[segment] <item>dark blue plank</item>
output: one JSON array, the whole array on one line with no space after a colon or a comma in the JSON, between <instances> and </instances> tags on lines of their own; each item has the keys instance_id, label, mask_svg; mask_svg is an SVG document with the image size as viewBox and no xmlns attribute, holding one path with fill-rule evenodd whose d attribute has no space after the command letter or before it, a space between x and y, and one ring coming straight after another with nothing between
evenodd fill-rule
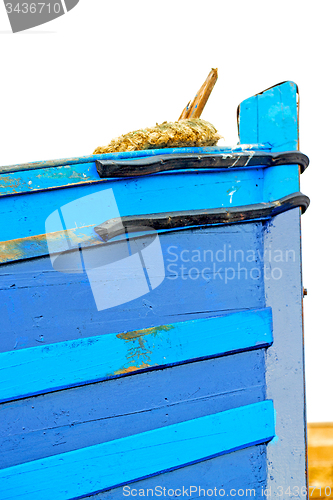
<instances>
[{"instance_id":1,"label":"dark blue plank","mask_svg":"<svg viewBox=\"0 0 333 500\"><path fill-rule=\"evenodd\" d=\"M91 496L82 498L82 500L122 500L136 497L151 498L189 498L194 499L210 497L216 498L266 498L264 494L266 483L266 445L258 445L218 457L173 471L169 472ZM174 495L172 490L177 490Z\"/></svg>"},{"instance_id":2,"label":"dark blue plank","mask_svg":"<svg viewBox=\"0 0 333 500\"><path fill-rule=\"evenodd\" d=\"M264 308L264 291L263 252L262 248L263 230L260 222L214 228L190 230L164 234L160 236L166 276L163 282L154 290L127 303L98 312L86 274L68 274L54 271L48 257L0 266L0 287L3 299L0 304L0 313L2 320L2 334L0 338L0 352L89 337L96 335L147 328L158 325L215 315L232 310ZM128 286L133 288L131 277L125 269L124 276L128 281ZM116 278L112 275L111 282Z\"/></svg>"},{"instance_id":3,"label":"dark blue plank","mask_svg":"<svg viewBox=\"0 0 333 500\"><path fill-rule=\"evenodd\" d=\"M186 421L93 446L0 470L0 478L3 500L25 498L25 500L44 500L52 496L58 500L68 500L101 491L167 471L176 469L217 456L255 445L269 442L275 436L274 409L272 401L268 400Z\"/></svg>"},{"instance_id":4,"label":"dark blue plank","mask_svg":"<svg viewBox=\"0 0 333 500\"><path fill-rule=\"evenodd\" d=\"M0 467L2 468L93 445L183 421L257 402L265 400L265 350L257 350L193 363L94 384L2 404L0 433L1 439Z\"/></svg>"}]
</instances>

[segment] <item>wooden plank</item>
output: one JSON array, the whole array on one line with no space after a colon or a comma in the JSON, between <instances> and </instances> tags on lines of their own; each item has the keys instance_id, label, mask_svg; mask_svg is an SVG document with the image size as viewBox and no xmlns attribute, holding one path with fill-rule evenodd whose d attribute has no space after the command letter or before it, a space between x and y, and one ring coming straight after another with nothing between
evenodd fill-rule
<instances>
[{"instance_id":1,"label":"wooden plank","mask_svg":"<svg viewBox=\"0 0 333 500\"><path fill-rule=\"evenodd\" d=\"M277 263L280 279L267 281L265 286L267 306L272 306L274 330L273 328L274 344L267 350L266 367L267 397L273 399L278 418L276 423L277 435L280 439L267 450L270 476L268 485L276 492L281 485L285 492L288 486L292 492L294 486L300 490L306 487L306 425L304 383L304 353L302 323L302 309L303 291L301 269L300 240L300 216L298 208L277 216L274 220L265 236L265 250L274 252L276 248L283 254L289 253L289 258ZM270 258L266 252L266 266Z\"/></svg>"},{"instance_id":2,"label":"wooden plank","mask_svg":"<svg viewBox=\"0 0 333 500\"><path fill-rule=\"evenodd\" d=\"M258 403L199 418L121 439L44 459L1 470L2 500L11 500L24 496L25 500L44 500L51 495L58 500L63 500L86 495L133 481L192 463L253 445L267 442L274 437L274 412L272 400Z\"/></svg>"},{"instance_id":3,"label":"wooden plank","mask_svg":"<svg viewBox=\"0 0 333 500\"><path fill-rule=\"evenodd\" d=\"M138 297L130 302L100 311L97 310L89 281L86 274L56 272L53 268L49 258L44 257L0 266L0 286L2 298L0 302L0 315L1 319L0 352L16 350L112 333L148 328L156 325L220 315L235 310L264 308L263 231L262 223L251 223L237 226L181 231L174 233L164 233L159 236L165 267L165 280L147 295ZM132 288L132 277L120 269L118 273L106 278L122 285L123 279Z\"/></svg>"},{"instance_id":4,"label":"wooden plank","mask_svg":"<svg viewBox=\"0 0 333 500\"><path fill-rule=\"evenodd\" d=\"M267 351L267 396L273 399L277 414L277 434L280 440L267 447L268 479L267 487L271 487L272 495L276 496L278 491L293 491L293 487L303 491L306 486L304 375L304 364L302 318L302 282L300 248L300 212L298 208L277 216L273 219L264 237L265 259L267 267L273 265L269 261L269 251L279 251L285 255L289 251L290 258L277 263L277 269L280 279L265 280L266 305L272 307L274 326L274 343ZM239 129L241 141L262 139L270 143L273 151L290 150L298 150L298 111L297 86L292 82L286 82L269 89L243 102L239 109L240 122ZM264 182L263 196L269 198L279 195L287 189L299 190L299 167L290 165L266 170Z\"/></svg>"},{"instance_id":5,"label":"wooden plank","mask_svg":"<svg viewBox=\"0 0 333 500\"><path fill-rule=\"evenodd\" d=\"M179 212L157 213L144 214L139 216L130 216L119 218L114 218L106 221L94 228L95 232L105 241L111 240L116 236L124 234L124 227L128 233L140 231L140 228L152 228L158 231L163 230L183 229L189 227L206 227L212 225L219 225L235 223L242 223L254 220L260 220L272 218L278 214L292 209L299 206L304 214L309 205L310 201L308 197L299 192L293 193L273 202L239 206L240 207L206 209L204 210L191 210Z\"/></svg>"},{"instance_id":6,"label":"wooden plank","mask_svg":"<svg viewBox=\"0 0 333 500\"><path fill-rule=\"evenodd\" d=\"M33 162L0 167L0 174L16 172L21 172L26 170L30 171L40 169L59 167L70 165L76 165L84 163L90 163L99 160L130 158L139 158L163 154L176 154L180 152L187 153L206 153L232 151L241 151L245 148L246 149L259 150L270 149L269 144L260 144L248 143L250 144L239 145L232 147L223 147L219 146L196 148L197 147L181 148L176 148L154 149L138 151L111 153L96 155L92 155L63 159Z\"/></svg>"},{"instance_id":7,"label":"wooden plank","mask_svg":"<svg viewBox=\"0 0 333 500\"><path fill-rule=\"evenodd\" d=\"M77 163L74 168L71 164L51 167L34 169L30 170L28 169L16 172L6 173L1 173L1 166L0 169L0 196L14 195L20 193L27 193L55 188L66 187L72 185L96 182L103 182L97 172L95 162Z\"/></svg>"},{"instance_id":8,"label":"wooden plank","mask_svg":"<svg viewBox=\"0 0 333 500\"><path fill-rule=\"evenodd\" d=\"M333 422L318 422L316 423L308 423L307 427L308 433L308 462L309 490L310 498L317 500L320 498L324 499L329 498L333 498Z\"/></svg>"},{"instance_id":9,"label":"wooden plank","mask_svg":"<svg viewBox=\"0 0 333 500\"><path fill-rule=\"evenodd\" d=\"M176 175L164 174L143 177L140 182L135 178L112 180L95 184L74 185L65 189L54 189L43 191L32 192L25 196L19 195L1 197L0 209L1 241L8 241L67 229L71 230L92 225L96 226L109 218L122 216L185 210L206 209L218 207L229 207L262 202L263 176L262 168L243 171L229 171L222 174L210 171L199 177L196 172L178 173ZM44 228L50 214L63 209L72 211L64 217L65 227ZM71 169L75 174L75 165Z\"/></svg>"},{"instance_id":10,"label":"wooden plank","mask_svg":"<svg viewBox=\"0 0 333 500\"><path fill-rule=\"evenodd\" d=\"M270 203L261 203L236 207L199 210L191 210L180 212L173 212L154 214L143 214L139 216L129 216L113 218L94 227L93 225L61 231L56 231L45 234L12 240L0 243L0 263L13 262L67 251L80 248L87 248L98 245L112 239L115 243L117 235L123 237L129 232L142 232L149 235L149 229L159 231L170 231L192 227L205 227L235 223L245 223L255 220L266 220L278 214L298 206L305 212L310 202L308 197L299 192L290 195ZM81 255L76 258L72 254L71 263L75 262L81 266ZM60 256L54 255L54 259Z\"/></svg>"},{"instance_id":11,"label":"wooden plank","mask_svg":"<svg viewBox=\"0 0 333 500\"><path fill-rule=\"evenodd\" d=\"M159 155L192 154L196 153L201 154L210 155L214 153L219 154L236 154L240 152L246 151L254 153L257 151L269 151L269 146L258 144L244 145L229 147L191 148L185 148L139 151L98 155L94 155L69 159L31 163L6 167L0 167L0 197L22 193L28 193L46 190L64 188L71 186L105 182L100 176L97 171L95 162L99 160L104 161L110 160L114 161L131 160L141 158L152 158Z\"/></svg>"},{"instance_id":12,"label":"wooden plank","mask_svg":"<svg viewBox=\"0 0 333 500\"><path fill-rule=\"evenodd\" d=\"M1 415L0 438L1 444L0 469L105 442L207 415L258 402L265 399L266 386L265 381L265 348L165 368L141 373L137 376L123 377L5 403L1 403Z\"/></svg>"},{"instance_id":13,"label":"wooden plank","mask_svg":"<svg viewBox=\"0 0 333 500\"><path fill-rule=\"evenodd\" d=\"M203 84L200 88L192 102L190 101L184 109L180 115L179 120L189 118L198 118L200 117L209 97L216 82L218 77L218 72L217 68L212 68L208 76Z\"/></svg>"},{"instance_id":14,"label":"wooden plank","mask_svg":"<svg viewBox=\"0 0 333 500\"><path fill-rule=\"evenodd\" d=\"M288 81L272 87L243 101L238 107L239 125L239 135L241 143L257 143L259 139L263 142L269 144L273 151L290 151L298 149L298 100L297 98L298 92L297 86L294 82Z\"/></svg>"},{"instance_id":15,"label":"wooden plank","mask_svg":"<svg viewBox=\"0 0 333 500\"><path fill-rule=\"evenodd\" d=\"M292 82L284 82L252 97L242 102L239 107L239 135L241 143L261 140L269 143L273 152L286 151L296 151L298 147L298 104L297 100L298 90L296 84ZM263 194L265 200L270 201L281 197L291 192L299 192L299 165L279 165L274 169L265 169L265 174Z\"/></svg>"},{"instance_id":16,"label":"wooden plank","mask_svg":"<svg viewBox=\"0 0 333 500\"><path fill-rule=\"evenodd\" d=\"M133 373L139 370L192 361L199 358L205 358L250 349L266 347L272 343L271 310L262 309L228 314L220 317L201 319L158 326L152 328L93 337L68 342L56 343L46 347L38 347L7 352L0 354L0 402L11 400L79 385Z\"/></svg>"},{"instance_id":17,"label":"wooden plank","mask_svg":"<svg viewBox=\"0 0 333 500\"><path fill-rule=\"evenodd\" d=\"M106 178L118 178L138 176L182 170L195 170L200 171L220 169L243 169L262 167L267 168L287 164L299 164L303 172L309 164L309 160L307 156L299 152L285 152L279 153L248 151L240 152L198 155L187 155L183 154L173 155L161 155L153 157L127 160L102 160L96 161L97 170L101 177Z\"/></svg>"},{"instance_id":18,"label":"wooden plank","mask_svg":"<svg viewBox=\"0 0 333 500\"><path fill-rule=\"evenodd\" d=\"M65 231L55 231L51 233L29 236L25 238L21 238L0 242L0 264L25 260L49 255L51 249L53 254L69 251L69 241L73 248L84 248L99 245L103 243L101 239L96 233L92 224L90 226L64 230Z\"/></svg>"},{"instance_id":19,"label":"wooden plank","mask_svg":"<svg viewBox=\"0 0 333 500\"><path fill-rule=\"evenodd\" d=\"M124 500L124 497L143 496L164 496L173 498L172 489L179 499L191 498L196 499L209 496L227 498L233 497L237 498L265 498L264 494L266 481L266 445L258 445L214 458L176 470L135 482L129 485L120 487L80 499L83 500Z\"/></svg>"}]
</instances>

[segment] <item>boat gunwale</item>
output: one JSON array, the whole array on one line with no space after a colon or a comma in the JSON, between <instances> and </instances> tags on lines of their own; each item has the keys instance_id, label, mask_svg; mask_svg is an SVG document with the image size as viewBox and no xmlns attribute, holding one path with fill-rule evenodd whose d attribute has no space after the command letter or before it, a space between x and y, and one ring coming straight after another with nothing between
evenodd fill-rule
<instances>
[{"instance_id":1,"label":"boat gunwale","mask_svg":"<svg viewBox=\"0 0 333 500\"><path fill-rule=\"evenodd\" d=\"M74 157L61 159L23 163L4 166L0 166L0 174L5 174L28 170L42 169L55 167L94 162L98 160L113 160L141 158L164 154L201 154L224 153L249 150L252 151L260 151L265 150L270 151L271 145L267 143L262 144L239 144L235 146L222 146L200 147L176 148L153 149L125 152L99 154Z\"/></svg>"}]
</instances>

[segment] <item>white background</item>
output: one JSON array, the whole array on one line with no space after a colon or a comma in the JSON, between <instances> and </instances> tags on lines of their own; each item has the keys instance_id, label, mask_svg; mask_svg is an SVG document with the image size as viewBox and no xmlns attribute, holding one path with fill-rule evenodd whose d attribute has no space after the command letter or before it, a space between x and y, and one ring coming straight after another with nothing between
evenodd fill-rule
<instances>
[{"instance_id":1,"label":"white background","mask_svg":"<svg viewBox=\"0 0 333 500\"><path fill-rule=\"evenodd\" d=\"M310 208L302 218L303 243L303 275L308 294L304 301L307 407L308 421L333 421L332 374L332 244L333 180L331 140L332 132L332 1L305 2L297 0L280 1L162 0L80 0L79 4L67 14L47 24L22 33L12 34L4 5L0 3L0 52L1 58L0 103L0 165L91 154L96 146L107 144L112 137L166 120L177 120L183 108L202 84L212 67L219 68L219 78L202 116L213 123L225 139L224 145L237 144L236 108L241 101L279 82L291 80L298 84L300 93L300 150L310 157L310 166L301 179L301 190L311 198Z\"/></svg>"}]
</instances>

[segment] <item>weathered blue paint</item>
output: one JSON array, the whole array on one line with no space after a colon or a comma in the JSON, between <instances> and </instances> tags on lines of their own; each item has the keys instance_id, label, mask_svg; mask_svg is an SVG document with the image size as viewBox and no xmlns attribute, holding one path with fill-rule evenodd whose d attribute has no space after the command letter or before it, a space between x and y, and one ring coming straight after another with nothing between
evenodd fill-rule
<instances>
[{"instance_id":1,"label":"weathered blue paint","mask_svg":"<svg viewBox=\"0 0 333 500\"><path fill-rule=\"evenodd\" d=\"M132 242L135 232L135 238L142 237L151 241L159 234L192 228L215 227L233 224L243 224L255 221L267 221L278 214L299 206L304 214L310 203L309 198L300 191L269 203L263 203L227 208L221 207L210 209L191 210L182 212L173 212L154 214L148 214L124 217L119 216L96 226L92 224L82 227L49 232L46 234L17 239L4 242L0 242L0 263L15 262L50 254L54 269L64 271L64 269L59 269L64 263L61 253L72 251L71 255L66 256L66 269L68 269L68 259L71 263L72 269L78 272L82 269L82 261L88 253L85 249L97 246L101 247L95 251L95 257L102 253L113 251L114 246L109 247L108 251L104 246L105 242L116 243L123 246L127 239L126 232L130 231ZM69 209L67 206L55 211L46 219L46 229L52 229L65 226L63 209ZM83 249L83 255L78 253ZM136 246L140 241L136 239ZM127 249L125 254L129 256Z\"/></svg>"},{"instance_id":2,"label":"weathered blue paint","mask_svg":"<svg viewBox=\"0 0 333 500\"><path fill-rule=\"evenodd\" d=\"M125 500L129 487L133 489L131 494L138 496L144 492L151 497L153 488L154 496L163 496L164 492L168 499L168 490L177 489L177 498L189 498L196 499L215 495L228 498L265 498L264 494L266 482L266 445L258 445L249 448L237 451L231 454L224 455L173 471L149 478L140 481L91 496L82 498L82 500L87 500L93 498L97 500Z\"/></svg>"},{"instance_id":3,"label":"weathered blue paint","mask_svg":"<svg viewBox=\"0 0 333 500\"><path fill-rule=\"evenodd\" d=\"M4 196L21 193L27 193L35 191L51 189L62 187L66 187L75 184L80 184L96 182L100 182L101 180L97 172L94 161L88 163L80 163L42 168L30 170L29 169L10 173L1 173L1 166L0 169L0 196Z\"/></svg>"},{"instance_id":4,"label":"weathered blue paint","mask_svg":"<svg viewBox=\"0 0 333 500\"><path fill-rule=\"evenodd\" d=\"M137 178L100 181L96 184L87 184L66 188L32 192L27 196L15 195L3 198L0 209L0 222L3 226L3 231L1 236L3 241L45 234L45 221L52 212L85 196L99 195L100 203L108 204L111 189L117 205L116 211L111 207L105 211L105 217L101 219L94 205L87 204L71 214L65 222L67 227L54 227L53 231L85 227L90 224L97 225L110 218L120 216L198 209L239 206L273 201L293 192L299 191L298 174L298 165L275 167L233 171L215 172L210 171L203 174L196 172L151 175L139 180ZM269 181L273 174L274 184ZM38 213L33 209L39 207ZM71 174L75 175L74 167Z\"/></svg>"},{"instance_id":5,"label":"weathered blue paint","mask_svg":"<svg viewBox=\"0 0 333 500\"><path fill-rule=\"evenodd\" d=\"M265 400L265 348L216 358L209 359L142 373L37 396L2 404L0 433L1 439L0 469L26 462L86 447L192 419Z\"/></svg>"},{"instance_id":6,"label":"weathered blue paint","mask_svg":"<svg viewBox=\"0 0 333 500\"><path fill-rule=\"evenodd\" d=\"M175 488L180 477L187 484L196 484L202 477L212 488L213 477L240 488L256 483L257 496L264 496L259 486L271 486L275 496L279 485L305 486L303 379L299 208L277 216L268 222L262 221L225 226L166 232L159 235L166 271L165 279L159 286L145 295L119 306L97 311L86 273L56 272L48 256L34 252L38 245L45 254L45 233L70 228L73 241L80 234L85 242L94 237L92 228L113 216L245 205L276 200L299 190L299 166L286 166L216 171L160 174L124 180L98 180L92 163L96 156L1 169L1 179L9 183L0 199L0 223L3 228L2 262L0 274L2 332L0 346L5 357L27 358L30 353L55 352L64 347L62 358L77 344L76 367L84 369L82 360L98 346L104 346L119 333L171 324L209 322L207 318L251 314L250 310L272 307L274 345L254 350L229 354L208 360L206 335L195 335L182 353L173 347L163 348L162 358L155 343L150 344L151 358L160 360L175 352L180 357L159 369L143 370L129 375L92 383L89 373L84 385L54 391L0 404L3 439L2 475L7 477L5 498L70 498L91 495L96 498L110 498L109 490L121 497L121 488L113 488L127 482L152 486L159 477L166 486ZM297 87L291 82L286 82L246 101L240 107L240 142L265 143L264 147L278 152L297 148ZM272 431L273 405L276 409L277 440L264 446L275 432L268 432L255 441L252 433L260 433L261 409L269 407L267 423ZM131 449L114 466L108 452L121 450L124 443ZM119 285L125 280L130 289L135 284L130 273L107 279ZM158 444L154 436L165 437L162 453L150 453L149 444ZM67 205L52 221L60 220L62 224L45 228L46 217ZM101 197L101 207L92 202L86 208L79 200L86 196L95 201L96 195ZM197 447L175 432L187 428L189 437L200 441ZM17 368L19 377L33 382L37 375ZM40 356L33 371L48 373ZM251 449L234 451L223 457L210 457L256 443ZM69 363L62 363L67 375L59 369L58 380L70 374ZM45 385L37 390L48 391L56 361ZM136 152L133 157L158 154L162 151ZM139 451L131 446L145 435ZM228 258L230 251L243 252L243 256ZM208 250L214 256L205 260L200 257ZM84 252L99 253L100 244ZM196 356L189 347L196 340ZM107 352L103 352L104 369L108 361ZM82 270L81 260L75 270ZM162 476L147 477L162 472ZM113 194L117 205L111 203Z\"/></svg>"},{"instance_id":7,"label":"weathered blue paint","mask_svg":"<svg viewBox=\"0 0 333 500\"><path fill-rule=\"evenodd\" d=\"M89 226L77 228L40 235L0 242L0 264L20 261L42 256L49 255L49 244L52 245L52 253L55 253L67 251L70 243L73 248L83 248L91 246L95 246L104 243L94 230L93 224Z\"/></svg>"},{"instance_id":8,"label":"weathered blue paint","mask_svg":"<svg viewBox=\"0 0 333 500\"><path fill-rule=\"evenodd\" d=\"M265 281L266 304L273 308L274 333L275 343L267 352L267 393L274 401L277 413L277 433L279 440L268 447L268 484L275 492L279 486L285 491L296 486L300 490L306 487L306 428L304 382L303 326L302 317L302 279L300 237L301 233L299 208L289 212L278 215L267 226L264 236L265 266L271 268L275 265L281 272L280 279ZM254 141L261 140L270 142L273 151L292 150L298 149L299 138L298 133L298 89L294 82L285 82L245 101L240 106L240 141ZM298 167L289 165L269 170L265 179L264 192L268 196L274 195L287 185L295 187L299 179L296 171ZM276 265L269 257L269 252L278 250L286 256L289 251L289 257L282 260ZM293 173L293 181L289 178ZM283 376L284 384L280 383Z\"/></svg>"},{"instance_id":9,"label":"weathered blue paint","mask_svg":"<svg viewBox=\"0 0 333 500\"><path fill-rule=\"evenodd\" d=\"M23 497L27 500L44 500L52 495L59 500L74 498L133 481L215 456L269 441L274 437L274 412L272 402L268 400L262 402L195 419L102 444L4 469L0 473L3 500Z\"/></svg>"},{"instance_id":10,"label":"weathered blue paint","mask_svg":"<svg viewBox=\"0 0 333 500\"><path fill-rule=\"evenodd\" d=\"M88 183L93 183L110 182L109 180L101 179L96 169L95 161L98 159L122 159L152 156L161 154L185 153L183 154L194 153L209 152L224 153L244 151L244 146L237 146L233 148L222 147L204 148L182 148L176 149L154 150L139 152L116 153L112 154L90 156L86 158L86 163L84 157L80 157L75 159L59 160L48 162L38 162L8 167L0 167L0 197L3 196L43 190L47 190L74 185L80 185ZM249 151L268 150L264 145L249 145ZM5 172L12 170L9 174Z\"/></svg>"},{"instance_id":11,"label":"weathered blue paint","mask_svg":"<svg viewBox=\"0 0 333 500\"><path fill-rule=\"evenodd\" d=\"M294 82L288 81L270 88L265 91L247 99L242 102L239 107L239 137L241 143L255 143L259 137L271 146L272 151L289 151L298 149L298 102L297 98L298 92L297 86Z\"/></svg>"},{"instance_id":12,"label":"weathered blue paint","mask_svg":"<svg viewBox=\"0 0 333 500\"><path fill-rule=\"evenodd\" d=\"M0 173L8 172L6 173L28 170L51 168L59 166L75 165L83 163L90 163L98 160L134 158L141 158L151 156L156 156L162 154L179 154L180 151L186 154L196 153L227 152L232 151L234 152L246 150L270 150L270 144L241 144L233 147L222 147L218 146L208 147L171 148L159 149L152 149L140 151L109 153L97 155L91 155L64 159L41 161L0 167Z\"/></svg>"},{"instance_id":13,"label":"weathered blue paint","mask_svg":"<svg viewBox=\"0 0 333 500\"><path fill-rule=\"evenodd\" d=\"M216 494L218 495L239 498L243 496L262 497L265 489L265 466L266 460L265 445L259 445L225 455L187 467L143 480L130 485L133 490L133 494L137 493L138 495L149 488L149 495L152 488L156 494L167 492L173 487L177 488L178 498L187 498L191 494L191 498L200 498L200 496ZM129 486L114 489L94 495L95 500L119 500L124 498L124 494L128 493ZM88 500L87 496L82 500Z\"/></svg>"},{"instance_id":14,"label":"weathered blue paint","mask_svg":"<svg viewBox=\"0 0 333 500\"><path fill-rule=\"evenodd\" d=\"M0 266L1 291L3 299L0 303L0 313L2 320L2 334L0 338L0 352L16 350L118 332L147 328L179 321L223 314L233 310L257 309L264 307L263 238L263 223L250 223L236 226L225 226L217 228L205 228L161 234L160 239L165 267L166 276L162 284L148 294L125 304L101 311L97 310L88 279L86 274L61 273L53 270L50 259L45 257ZM234 251L244 251L244 262L239 252L234 260ZM255 256L255 260L246 261L248 255L252 259L252 252ZM124 274L131 287L131 276ZM196 262L196 255L200 255L201 262Z\"/></svg>"},{"instance_id":15,"label":"weathered blue paint","mask_svg":"<svg viewBox=\"0 0 333 500\"><path fill-rule=\"evenodd\" d=\"M281 279L268 281L265 285L266 303L272 307L274 320L274 345L267 351L266 368L267 397L273 398L277 414L277 428L278 442L272 443L267 451L268 455L268 484L274 492L281 485L284 489L296 487L306 488L306 421L304 359L302 308L303 292L301 267L300 236L300 216L298 208L287 213L281 214L274 219L267 229L264 240L265 249L280 249L285 255L289 252L289 258L277 264L281 271ZM267 254L265 260L267 266L271 265ZM280 384L282 376L284 383Z\"/></svg>"},{"instance_id":16,"label":"weathered blue paint","mask_svg":"<svg viewBox=\"0 0 333 500\"><path fill-rule=\"evenodd\" d=\"M48 232L85 227L89 225L95 226L111 218L119 216L135 215L184 210L236 206L256 203L269 200L263 200L262 194L263 188L263 169L252 169L247 171L232 172L228 171L222 174L217 172L207 172L203 175L196 172L151 175L141 179L133 178L122 180L101 181L96 184L90 184L48 191L32 192L25 196L17 195L2 198L0 208L0 222L2 229L1 237L3 241L44 234ZM48 217L56 210L73 202L65 221L66 227L56 226L46 229L45 224ZM98 193L99 205L88 203L89 197L83 204L80 198L92 196L96 198ZM99 206L105 206L103 218L98 210ZM34 209L38 206L39 210Z\"/></svg>"},{"instance_id":17,"label":"weathered blue paint","mask_svg":"<svg viewBox=\"0 0 333 500\"><path fill-rule=\"evenodd\" d=\"M246 141L255 142L260 139L270 144L273 152L279 151L298 150L298 107L297 94L298 92L296 84L292 82L286 82L278 86L273 87L264 92L243 101L239 107L239 136L241 142ZM288 193L299 191L299 167L296 165L282 165L275 168L266 169L263 190L263 197L268 200L278 199Z\"/></svg>"},{"instance_id":18,"label":"weathered blue paint","mask_svg":"<svg viewBox=\"0 0 333 500\"><path fill-rule=\"evenodd\" d=\"M233 313L219 317L193 320L166 325L156 326L152 328L94 337L16 351L12 351L0 354L0 402L101 380L130 373L135 371L190 361L200 358L211 357L244 350L266 347L272 343L271 311L266 309Z\"/></svg>"}]
</instances>

